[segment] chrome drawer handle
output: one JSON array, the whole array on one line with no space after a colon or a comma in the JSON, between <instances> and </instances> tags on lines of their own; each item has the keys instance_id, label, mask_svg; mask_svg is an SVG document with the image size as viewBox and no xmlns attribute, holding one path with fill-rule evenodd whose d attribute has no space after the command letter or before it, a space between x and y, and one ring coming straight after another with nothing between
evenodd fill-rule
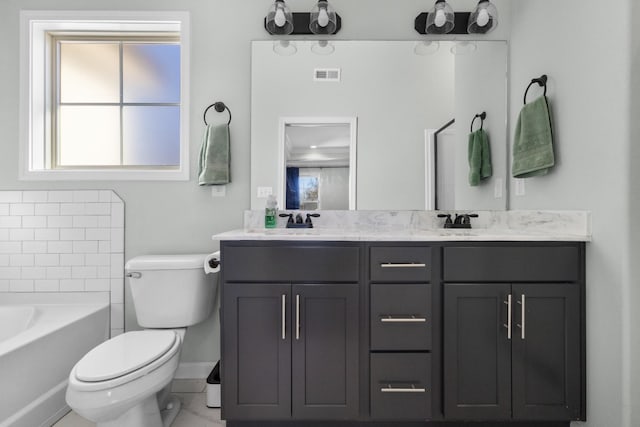
<instances>
[{"instance_id":1,"label":"chrome drawer handle","mask_svg":"<svg viewBox=\"0 0 640 427\"><path fill-rule=\"evenodd\" d=\"M381 317L380 320L383 323L424 323L427 321L426 318L422 318L416 317L412 315L411 317L404 317L402 318L389 316L385 317Z\"/></svg>"},{"instance_id":2,"label":"chrome drawer handle","mask_svg":"<svg viewBox=\"0 0 640 427\"><path fill-rule=\"evenodd\" d=\"M395 388L390 385L389 384L386 388L382 388L379 390L383 393L426 393L426 389L424 388L416 388L416 387L412 385L411 388Z\"/></svg>"},{"instance_id":3,"label":"chrome drawer handle","mask_svg":"<svg viewBox=\"0 0 640 427\"><path fill-rule=\"evenodd\" d=\"M380 266L382 268L425 268L427 264L421 263L381 263Z\"/></svg>"},{"instance_id":4,"label":"chrome drawer handle","mask_svg":"<svg viewBox=\"0 0 640 427\"><path fill-rule=\"evenodd\" d=\"M129 272L125 274L125 277L130 278L136 279L140 279L142 277L142 273L138 272Z\"/></svg>"}]
</instances>

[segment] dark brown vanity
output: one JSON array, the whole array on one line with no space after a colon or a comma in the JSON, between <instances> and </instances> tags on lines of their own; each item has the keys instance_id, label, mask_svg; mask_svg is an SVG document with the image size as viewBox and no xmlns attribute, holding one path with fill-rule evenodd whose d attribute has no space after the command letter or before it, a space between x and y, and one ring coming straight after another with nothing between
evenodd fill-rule
<instances>
[{"instance_id":1,"label":"dark brown vanity","mask_svg":"<svg viewBox=\"0 0 640 427\"><path fill-rule=\"evenodd\" d=\"M568 426L570 421L585 420L585 242L494 242L466 241L402 242L318 241L265 240L222 240L222 413L229 426L343 426L360 425L393 426L496 426Z\"/></svg>"}]
</instances>

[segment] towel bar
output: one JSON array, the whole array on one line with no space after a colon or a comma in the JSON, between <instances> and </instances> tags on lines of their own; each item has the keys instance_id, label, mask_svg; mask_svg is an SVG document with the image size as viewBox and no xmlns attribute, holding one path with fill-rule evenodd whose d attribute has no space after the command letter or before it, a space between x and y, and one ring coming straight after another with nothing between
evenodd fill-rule
<instances>
[{"instance_id":1,"label":"towel bar","mask_svg":"<svg viewBox=\"0 0 640 427\"><path fill-rule=\"evenodd\" d=\"M539 78L533 78L527 87L527 88L524 95L524 103L526 106L527 95L530 88L533 84L537 83L539 86L544 87L544 91L543 95L546 96L547 90L547 82L548 78L547 75L543 75Z\"/></svg>"},{"instance_id":2,"label":"towel bar","mask_svg":"<svg viewBox=\"0 0 640 427\"><path fill-rule=\"evenodd\" d=\"M228 111L229 115L229 119L227 125L231 124L232 116L230 109L222 102L215 102L207 107L204 112L203 116L205 125L208 125L206 118L206 115L208 111L213 106L215 110L220 113L224 111L225 109Z\"/></svg>"}]
</instances>

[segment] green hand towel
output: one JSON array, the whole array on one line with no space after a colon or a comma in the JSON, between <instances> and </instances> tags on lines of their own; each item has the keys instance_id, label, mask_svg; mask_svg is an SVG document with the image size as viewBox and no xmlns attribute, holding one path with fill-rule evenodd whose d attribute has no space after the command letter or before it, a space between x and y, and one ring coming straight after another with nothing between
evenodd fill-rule
<instances>
[{"instance_id":1,"label":"green hand towel","mask_svg":"<svg viewBox=\"0 0 640 427\"><path fill-rule=\"evenodd\" d=\"M482 128L469 135L468 149L469 173L469 186L475 186L479 185L481 180L492 176L491 150L487 133Z\"/></svg>"},{"instance_id":2,"label":"green hand towel","mask_svg":"<svg viewBox=\"0 0 640 427\"><path fill-rule=\"evenodd\" d=\"M550 168L554 166L553 135L548 103L545 95L530 103L525 105L520 113L516 127L513 149L513 158L512 175L516 178L525 178L547 174Z\"/></svg>"},{"instance_id":3,"label":"green hand towel","mask_svg":"<svg viewBox=\"0 0 640 427\"><path fill-rule=\"evenodd\" d=\"M231 182L230 177L230 134L228 124L214 126L212 125L207 125L204 134L199 160L199 173L198 177L199 185L222 185Z\"/></svg>"}]
</instances>

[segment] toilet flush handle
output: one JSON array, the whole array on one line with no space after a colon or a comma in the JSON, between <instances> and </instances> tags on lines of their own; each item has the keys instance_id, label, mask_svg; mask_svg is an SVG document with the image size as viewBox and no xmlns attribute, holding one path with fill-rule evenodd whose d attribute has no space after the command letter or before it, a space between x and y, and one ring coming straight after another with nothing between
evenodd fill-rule
<instances>
[{"instance_id":1,"label":"toilet flush handle","mask_svg":"<svg viewBox=\"0 0 640 427\"><path fill-rule=\"evenodd\" d=\"M125 277L131 278L138 279L142 277L142 273L138 272L130 272L125 274Z\"/></svg>"}]
</instances>

